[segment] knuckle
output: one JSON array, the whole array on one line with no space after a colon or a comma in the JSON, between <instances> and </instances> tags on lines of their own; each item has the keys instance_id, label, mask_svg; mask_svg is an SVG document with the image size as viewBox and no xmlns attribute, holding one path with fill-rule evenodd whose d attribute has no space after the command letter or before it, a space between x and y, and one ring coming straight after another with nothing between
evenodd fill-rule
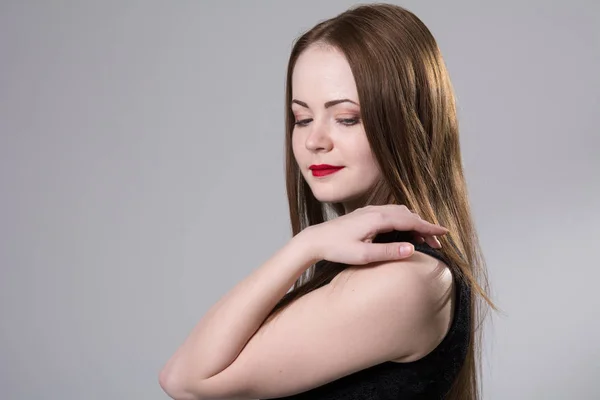
<instances>
[{"instance_id":1,"label":"knuckle","mask_svg":"<svg viewBox=\"0 0 600 400\"><path fill-rule=\"evenodd\" d=\"M370 262L370 257L371 259L370 253L366 247L361 247L361 248L358 253L358 257L359 263L364 264L366 264Z\"/></svg>"},{"instance_id":2,"label":"knuckle","mask_svg":"<svg viewBox=\"0 0 600 400\"><path fill-rule=\"evenodd\" d=\"M381 210L377 210L372 214L374 214L377 221L379 222L384 220L385 218L385 213Z\"/></svg>"},{"instance_id":3,"label":"knuckle","mask_svg":"<svg viewBox=\"0 0 600 400\"><path fill-rule=\"evenodd\" d=\"M385 256L390 259L395 258L395 257L397 254L395 245L389 245L385 246Z\"/></svg>"}]
</instances>

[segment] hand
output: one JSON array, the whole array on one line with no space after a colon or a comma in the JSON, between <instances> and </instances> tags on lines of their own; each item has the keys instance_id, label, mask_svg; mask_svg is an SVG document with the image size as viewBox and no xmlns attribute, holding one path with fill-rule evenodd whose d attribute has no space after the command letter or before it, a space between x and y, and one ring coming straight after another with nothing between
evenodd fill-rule
<instances>
[{"instance_id":1,"label":"hand","mask_svg":"<svg viewBox=\"0 0 600 400\"><path fill-rule=\"evenodd\" d=\"M405 205L382 205L380 206L368 206L323 223L311 226L305 230L311 243L315 258L352 265L362 265L374 262L403 259L410 256L414 251L414 246L409 243L396 242L392 243L371 243L377 234L394 230L403 231L412 231L418 242L426 241L433 247L441 247L435 235L444 235L450 231L446 228L433 224L421 219L418 215L413 213ZM406 252L401 250L407 248Z\"/></svg>"}]
</instances>

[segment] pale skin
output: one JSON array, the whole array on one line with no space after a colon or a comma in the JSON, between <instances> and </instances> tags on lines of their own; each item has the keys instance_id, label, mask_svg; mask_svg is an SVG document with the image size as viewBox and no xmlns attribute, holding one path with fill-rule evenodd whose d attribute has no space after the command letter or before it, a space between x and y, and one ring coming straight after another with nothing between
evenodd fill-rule
<instances>
[{"instance_id":1,"label":"pale skin","mask_svg":"<svg viewBox=\"0 0 600 400\"><path fill-rule=\"evenodd\" d=\"M385 361L405 362L419 359L435 348L447 333L453 314L453 292L452 275L445 264L410 247L408 253L401 253L402 243L375 244L370 242L377 233L393 230L410 231L433 247L440 247L436 236L447 234L447 229L423 220L404 206L398 205L355 207L355 203L379 173L371 155L360 122L341 125L340 120L347 122L359 111L356 89L349 66L338 52L314 47L301 54L293 74L293 96L305 105L292 105L297 120L304 120L294 131L294 155L314 195L321 201L343 203L348 214L303 230L210 308L162 370L159 379L161 387L174 399L250 399L280 397L302 392ZM328 284L296 300L278 317L266 320L267 315L304 271L321 258L351 265ZM307 166L321 163L344 166L342 170L325 177L313 177ZM324 103L337 99L352 100L325 108Z\"/></svg>"}]
</instances>

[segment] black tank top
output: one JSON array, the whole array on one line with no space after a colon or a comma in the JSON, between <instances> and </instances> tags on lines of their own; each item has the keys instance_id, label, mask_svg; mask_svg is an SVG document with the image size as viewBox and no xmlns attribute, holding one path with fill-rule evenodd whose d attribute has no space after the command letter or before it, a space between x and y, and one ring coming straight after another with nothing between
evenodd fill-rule
<instances>
[{"instance_id":1,"label":"black tank top","mask_svg":"<svg viewBox=\"0 0 600 400\"><path fill-rule=\"evenodd\" d=\"M467 353L470 337L470 320L471 316L470 301L471 291L469 285L455 274L454 279L456 291L455 308L451 327L442 341L433 351L416 361L401 363L389 361L361 370L305 392L273 400L349 400L428 399L426 400L443 399L460 371ZM404 241L413 243L415 250L432 256L448 264L444 256L437 250L425 244L417 244L404 232L395 231L378 235L373 242L379 243Z\"/></svg>"}]
</instances>

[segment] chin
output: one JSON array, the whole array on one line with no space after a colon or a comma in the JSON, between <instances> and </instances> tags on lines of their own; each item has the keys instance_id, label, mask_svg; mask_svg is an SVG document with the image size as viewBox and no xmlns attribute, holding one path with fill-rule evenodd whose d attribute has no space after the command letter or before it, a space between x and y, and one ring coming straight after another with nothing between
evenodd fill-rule
<instances>
[{"instance_id":1,"label":"chin","mask_svg":"<svg viewBox=\"0 0 600 400\"><path fill-rule=\"evenodd\" d=\"M319 201L323 203L346 203L355 199L357 196L350 193L341 193L338 191L335 193L329 193L317 192L313 191L314 197Z\"/></svg>"},{"instance_id":2,"label":"chin","mask_svg":"<svg viewBox=\"0 0 600 400\"><path fill-rule=\"evenodd\" d=\"M314 197L320 202L325 203L335 203L342 202L344 198L340 198L339 196L323 195L320 195L316 193L313 192Z\"/></svg>"},{"instance_id":3,"label":"chin","mask_svg":"<svg viewBox=\"0 0 600 400\"><path fill-rule=\"evenodd\" d=\"M335 203L342 202L344 201L346 197L342 195L340 195L339 191L338 193L334 193L322 191L316 191L311 189L311 191L313 195L319 202L326 203Z\"/></svg>"}]
</instances>

